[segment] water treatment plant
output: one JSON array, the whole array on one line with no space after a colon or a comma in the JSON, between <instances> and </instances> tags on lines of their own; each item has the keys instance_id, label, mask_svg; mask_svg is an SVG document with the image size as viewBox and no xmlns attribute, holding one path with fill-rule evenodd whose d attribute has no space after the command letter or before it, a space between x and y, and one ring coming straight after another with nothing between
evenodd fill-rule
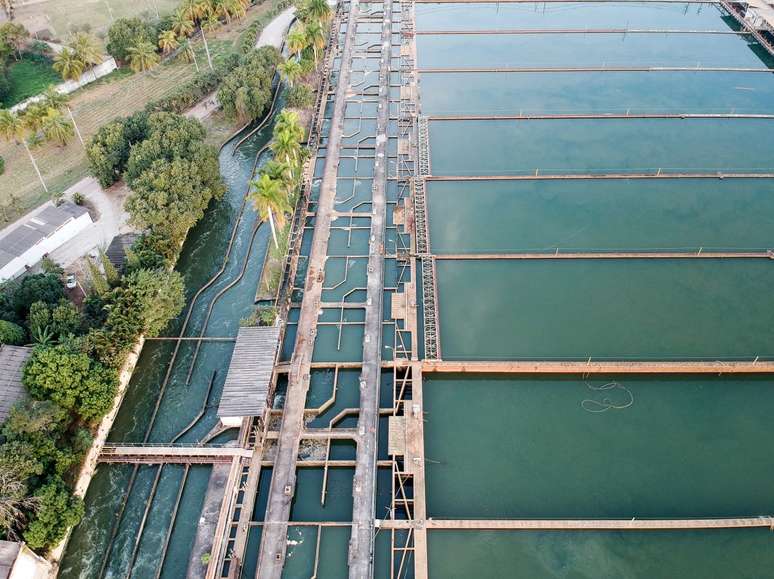
<instances>
[{"instance_id":1,"label":"water treatment plant","mask_svg":"<svg viewBox=\"0 0 774 579\"><path fill-rule=\"evenodd\" d=\"M226 142L219 157L228 193L191 232L177 267L188 282L188 307L163 338L147 341L86 499L86 517L72 534L59 576L66 578L471 578L757 578L774 576L774 427L771 418L774 401L774 47L766 2L626 1L342 1L336 6L310 131L306 187L293 216L289 253L276 299L281 323L271 328L239 328L254 307L270 233L245 199L249 180L265 160L273 117Z\"/></svg>"}]
</instances>

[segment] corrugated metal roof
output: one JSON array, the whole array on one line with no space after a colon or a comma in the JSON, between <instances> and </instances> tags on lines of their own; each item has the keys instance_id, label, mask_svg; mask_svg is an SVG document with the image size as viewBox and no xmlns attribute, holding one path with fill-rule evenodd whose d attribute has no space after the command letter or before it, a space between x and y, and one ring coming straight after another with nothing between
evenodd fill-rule
<instances>
[{"instance_id":1,"label":"corrugated metal roof","mask_svg":"<svg viewBox=\"0 0 774 579\"><path fill-rule=\"evenodd\" d=\"M6 541L0 541L0 579L7 579L10 575L14 564L21 548L21 544L16 542Z\"/></svg>"},{"instance_id":2,"label":"corrugated metal roof","mask_svg":"<svg viewBox=\"0 0 774 579\"><path fill-rule=\"evenodd\" d=\"M19 257L32 247L59 229L68 222L88 212L86 208L69 202L65 202L58 206L50 205L37 212L23 223L3 236L0 242L4 255L0 256L5 263L0 262L3 266L9 262L8 256Z\"/></svg>"},{"instance_id":3,"label":"corrugated metal roof","mask_svg":"<svg viewBox=\"0 0 774 579\"><path fill-rule=\"evenodd\" d=\"M32 348L6 345L1 345L0 350L0 424L5 420L14 404L28 395L22 383L22 370L25 363L32 353Z\"/></svg>"},{"instance_id":4,"label":"corrugated metal roof","mask_svg":"<svg viewBox=\"0 0 774 579\"><path fill-rule=\"evenodd\" d=\"M240 327L218 409L218 417L262 416L266 408L267 401L279 339L279 327Z\"/></svg>"},{"instance_id":5,"label":"corrugated metal roof","mask_svg":"<svg viewBox=\"0 0 774 579\"><path fill-rule=\"evenodd\" d=\"M105 252L107 257L110 262L117 270L121 271L126 261L126 252L132 245L139 236L139 234L133 233L124 234L115 236Z\"/></svg>"}]
</instances>

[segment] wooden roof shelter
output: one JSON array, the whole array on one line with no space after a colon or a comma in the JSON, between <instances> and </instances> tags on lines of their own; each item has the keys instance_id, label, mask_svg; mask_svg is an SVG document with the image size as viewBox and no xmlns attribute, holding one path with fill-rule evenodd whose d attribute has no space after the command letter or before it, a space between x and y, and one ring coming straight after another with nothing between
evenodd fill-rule
<instances>
[{"instance_id":1,"label":"wooden roof shelter","mask_svg":"<svg viewBox=\"0 0 774 579\"><path fill-rule=\"evenodd\" d=\"M240 327L218 409L218 417L232 417L262 416L266 408L276 355L279 342L279 327Z\"/></svg>"},{"instance_id":2,"label":"wooden roof shelter","mask_svg":"<svg viewBox=\"0 0 774 579\"><path fill-rule=\"evenodd\" d=\"M0 424L6 419L13 405L27 396L26 388L22 385L22 375L24 365L32 353L32 348L6 345L0 345Z\"/></svg>"}]
</instances>

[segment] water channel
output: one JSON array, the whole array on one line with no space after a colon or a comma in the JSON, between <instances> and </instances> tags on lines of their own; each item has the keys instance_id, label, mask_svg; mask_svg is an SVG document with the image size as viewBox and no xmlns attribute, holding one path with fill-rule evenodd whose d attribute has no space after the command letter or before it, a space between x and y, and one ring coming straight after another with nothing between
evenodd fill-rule
<instances>
[{"instance_id":1,"label":"water channel","mask_svg":"<svg viewBox=\"0 0 774 579\"><path fill-rule=\"evenodd\" d=\"M134 546L159 466L140 466L127 497L134 467L130 465L100 465L86 496L86 516L72 534L59 576L65 578L132 577L185 577L212 466L192 466L186 476L182 465L163 465L139 544ZM188 236L177 267L186 281L187 309L166 329L166 335L235 337L241 319L248 317L255 308L255 295L269 238L268 228L257 227L257 216L250 203L242 206L256 162L256 155L269 141L273 127L272 121L235 149L243 134L233 137L220 150L220 169L228 191L222 200L213 204ZM108 441L113 442L199 442L218 424L216 410L234 342L203 342L197 354L196 342L182 342L170 369L175 349L175 341L150 341L145 344ZM214 440L222 443L237 434L231 430ZM173 522L173 511L180 491L179 508ZM188 307L191 315L181 335ZM281 96L276 110L283 105ZM264 153L258 162L268 159ZM214 281L199 293L210 280Z\"/></svg>"}]
</instances>

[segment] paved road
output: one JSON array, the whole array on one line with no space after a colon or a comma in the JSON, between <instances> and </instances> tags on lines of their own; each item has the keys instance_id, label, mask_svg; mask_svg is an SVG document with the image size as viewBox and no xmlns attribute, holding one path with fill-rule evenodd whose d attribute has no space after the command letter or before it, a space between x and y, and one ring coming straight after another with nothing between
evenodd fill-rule
<instances>
[{"instance_id":1,"label":"paved road","mask_svg":"<svg viewBox=\"0 0 774 579\"><path fill-rule=\"evenodd\" d=\"M282 12L269 23L263 30L256 43L256 48L271 45L278 49L281 47L285 35L290 25L295 17L295 7L291 7Z\"/></svg>"}]
</instances>

